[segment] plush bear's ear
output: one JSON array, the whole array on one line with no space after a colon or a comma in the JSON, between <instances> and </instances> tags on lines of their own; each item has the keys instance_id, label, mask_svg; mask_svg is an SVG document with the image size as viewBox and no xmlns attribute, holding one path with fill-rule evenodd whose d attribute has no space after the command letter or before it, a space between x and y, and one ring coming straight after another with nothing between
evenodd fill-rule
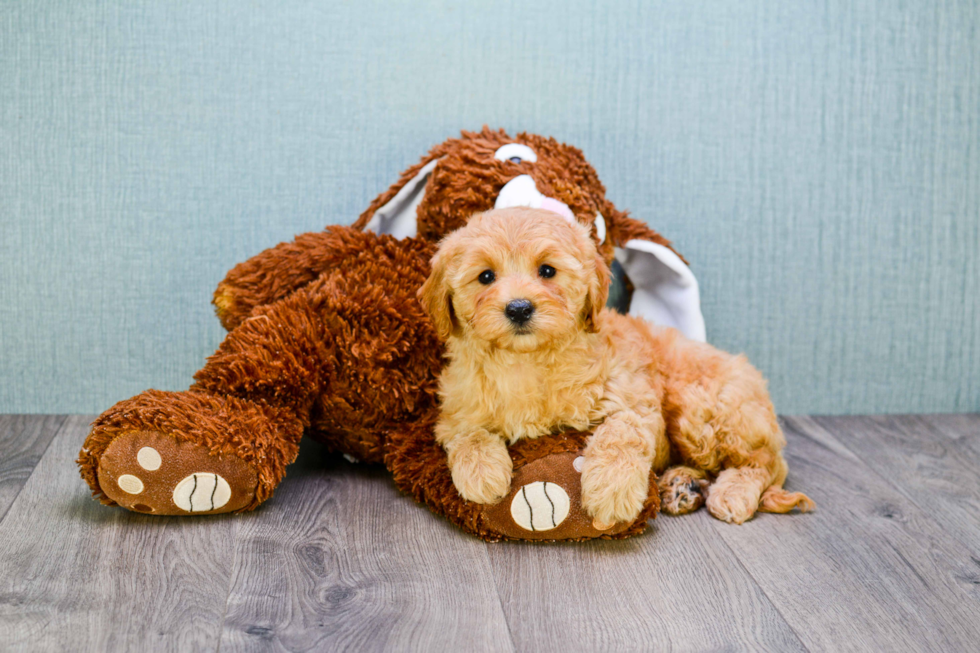
<instances>
[{"instance_id":1,"label":"plush bear's ear","mask_svg":"<svg viewBox=\"0 0 980 653\"><path fill-rule=\"evenodd\" d=\"M629 306L629 314L642 317L656 324L676 328L689 339L702 342L706 340L705 322L701 311L698 282L691 270L673 250L661 244L641 239L632 239L615 249L615 256L634 288Z\"/></svg>"},{"instance_id":2,"label":"plush bear's ear","mask_svg":"<svg viewBox=\"0 0 980 653\"><path fill-rule=\"evenodd\" d=\"M389 234L397 238L413 237L417 235L417 209L424 197L426 183L430 174L439 162L437 158L425 164L416 174L408 179L391 199L375 210L370 220L363 228L367 231L373 231L379 234Z\"/></svg>"},{"instance_id":3,"label":"plush bear's ear","mask_svg":"<svg viewBox=\"0 0 980 653\"><path fill-rule=\"evenodd\" d=\"M452 335L458 331L458 324L452 302L451 290L446 279L448 266L455 256L453 243L450 236L442 245L432 260L432 271L418 292L418 298L431 319L440 340L445 341Z\"/></svg>"},{"instance_id":4,"label":"plush bear's ear","mask_svg":"<svg viewBox=\"0 0 980 653\"><path fill-rule=\"evenodd\" d=\"M628 300L628 314L642 317L656 324L676 328L689 339L704 342L706 338L705 322L701 311L699 287L695 276L684 260L672 247L670 242L643 222L634 219L607 203L604 208L607 237L614 248L615 259L632 286L632 295Z\"/></svg>"},{"instance_id":5,"label":"plush bear's ear","mask_svg":"<svg viewBox=\"0 0 980 653\"><path fill-rule=\"evenodd\" d=\"M374 200L368 208L353 225L356 228L381 234L387 234L399 238L413 237L417 235L417 209L425 195L426 183L444 153L447 144L442 144L429 153L422 161L406 170L396 183Z\"/></svg>"}]
</instances>

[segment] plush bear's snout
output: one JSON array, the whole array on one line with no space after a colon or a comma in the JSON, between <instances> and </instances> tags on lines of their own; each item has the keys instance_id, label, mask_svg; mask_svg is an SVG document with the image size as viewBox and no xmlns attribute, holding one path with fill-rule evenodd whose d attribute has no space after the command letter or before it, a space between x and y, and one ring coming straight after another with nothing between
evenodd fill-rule
<instances>
[{"instance_id":1,"label":"plush bear's snout","mask_svg":"<svg viewBox=\"0 0 980 653\"><path fill-rule=\"evenodd\" d=\"M495 202L494 208L499 209L519 207L527 207L544 209L561 215L571 222L575 220L573 213L565 203L543 194L539 191L533 178L529 175L520 175L507 182L501 190Z\"/></svg>"}]
</instances>

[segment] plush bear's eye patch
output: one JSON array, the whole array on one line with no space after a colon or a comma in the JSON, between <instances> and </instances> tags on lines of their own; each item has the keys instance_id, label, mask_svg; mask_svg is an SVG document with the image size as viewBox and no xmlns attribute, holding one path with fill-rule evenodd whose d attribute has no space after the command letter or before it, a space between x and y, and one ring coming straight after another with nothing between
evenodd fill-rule
<instances>
[{"instance_id":1,"label":"plush bear's eye patch","mask_svg":"<svg viewBox=\"0 0 980 653\"><path fill-rule=\"evenodd\" d=\"M490 269L482 271L478 277L479 282L484 285L488 285L492 283L495 279L495 273Z\"/></svg>"},{"instance_id":2,"label":"plush bear's eye patch","mask_svg":"<svg viewBox=\"0 0 980 653\"><path fill-rule=\"evenodd\" d=\"M536 162L537 158L536 153L529 147L525 145L517 143L510 143L498 148L494 154L494 158L501 161L509 161L514 163L529 162Z\"/></svg>"}]
</instances>

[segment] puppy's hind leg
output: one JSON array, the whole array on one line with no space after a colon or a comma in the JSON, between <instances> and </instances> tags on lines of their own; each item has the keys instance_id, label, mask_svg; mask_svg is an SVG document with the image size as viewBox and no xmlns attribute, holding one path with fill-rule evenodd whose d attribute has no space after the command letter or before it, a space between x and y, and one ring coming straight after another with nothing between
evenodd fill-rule
<instances>
[{"instance_id":1,"label":"puppy's hind leg","mask_svg":"<svg viewBox=\"0 0 980 653\"><path fill-rule=\"evenodd\" d=\"M677 354L671 370L672 386L668 398L675 420L671 428L673 443L686 464L718 474L709 488L705 505L712 516L727 522L741 524L761 509L774 512L788 512L795 507L805 512L814 506L805 495L788 493L781 489L788 468L781 454L785 441L762 376L743 356L731 356L703 344L684 342L676 346Z\"/></svg>"},{"instance_id":2,"label":"puppy's hind leg","mask_svg":"<svg viewBox=\"0 0 980 653\"><path fill-rule=\"evenodd\" d=\"M683 515L694 511L704 505L709 483L703 470L685 466L676 466L668 469L658 478L658 484L661 500L661 508L665 513L673 515Z\"/></svg>"},{"instance_id":3,"label":"puppy's hind leg","mask_svg":"<svg viewBox=\"0 0 980 653\"><path fill-rule=\"evenodd\" d=\"M809 512L815 508L815 503L807 496L800 492L789 492L781 488L786 476L787 465L781 453L778 453L776 479L763 493L759 507L759 512L778 513L787 513L796 508L803 512Z\"/></svg>"},{"instance_id":4,"label":"puppy's hind leg","mask_svg":"<svg viewBox=\"0 0 980 653\"><path fill-rule=\"evenodd\" d=\"M709 495L706 502L709 513L716 518L726 522L740 524L751 518L757 512L762 493L769 483L769 472L764 469L753 467L737 467L723 470L709 489Z\"/></svg>"},{"instance_id":5,"label":"puppy's hind leg","mask_svg":"<svg viewBox=\"0 0 980 653\"><path fill-rule=\"evenodd\" d=\"M766 451L756 451L749 465L724 469L710 487L706 504L710 515L726 522L740 524L752 517L757 511L779 513L786 513L796 508L803 512L808 512L816 506L806 495L798 492L793 493L783 490L781 486L786 476L786 465L780 453L772 454Z\"/></svg>"}]
</instances>

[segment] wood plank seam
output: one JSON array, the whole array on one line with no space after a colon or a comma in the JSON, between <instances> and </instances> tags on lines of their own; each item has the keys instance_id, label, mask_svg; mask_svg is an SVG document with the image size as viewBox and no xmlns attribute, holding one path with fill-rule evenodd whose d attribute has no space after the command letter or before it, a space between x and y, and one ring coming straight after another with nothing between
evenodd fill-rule
<instances>
[{"instance_id":1,"label":"wood plank seam","mask_svg":"<svg viewBox=\"0 0 980 653\"><path fill-rule=\"evenodd\" d=\"M760 523L732 529L717 523L716 528L765 592L779 601L780 611L795 626L795 632L817 650L973 650L965 642L975 643L977 595L959 582L954 573L962 568L969 550L947 535L945 529L866 464L865 460L843 446L827 429L804 418L784 419L792 478L814 492L819 508L812 516L763 518ZM895 521L884 510L900 515Z\"/></svg>"},{"instance_id":2,"label":"wood plank seam","mask_svg":"<svg viewBox=\"0 0 980 653\"><path fill-rule=\"evenodd\" d=\"M766 590L764 586L751 572L737 552L723 537L718 538L731 553L746 576L752 580L763 595L796 638L800 645L804 650L811 651L805 644L799 633L796 630L780 609L779 603L772 598ZM738 526L717 521L714 525L716 530L720 528L738 528ZM679 518L683 518L686 516L680 516ZM712 522L716 521L712 518Z\"/></svg>"},{"instance_id":3,"label":"wood plank seam","mask_svg":"<svg viewBox=\"0 0 980 653\"><path fill-rule=\"evenodd\" d=\"M908 502L921 513L920 518L925 522L932 524L935 528L967 551L971 560L980 567L980 562L973 553L976 543L967 541L953 533L934 517L934 512L923 505L901 485L894 482L887 476L873 468L864 456L847 445L846 441L836 436L816 418L812 416L796 416L787 423L795 434L806 438L823 446L819 441L813 438L811 433L800 420L808 420L810 426L819 428L829 437L855 457L868 473ZM928 583L905 556L889 543L890 547L910 571L927 587ZM964 603L975 604L975 598L959 584L953 584ZM924 425L934 434L942 437L942 432L933 427L931 423L925 422ZM978 584L972 579L965 579L954 573L952 577L967 581L973 584Z\"/></svg>"},{"instance_id":4,"label":"wood plank seam","mask_svg":"<svg viewBox=\"0 0 980 653\"><path fill-rule=\"evenodd\" d=\"M228 615L229 605L232 595L233 586L235 578L234 572L237 568L239 554L239 550L237 544L240 527L238 520L236 520L232 542L235 543L235 550L231 568L232 572L228 575L227 582L227 590L225 594L224 604L220 620L216 624L216 644L215 653L220 653L224 626Z\"/></svg>"},{"instance_id":5,"label":"wood plank seam","mask_svg":"<svg viewBox=\"0 0 980 653\"><path fill-rule=\"evenodd\" d=\"M503 599L500 593L499 586L489 553L488 547L496 544L484 542L483 547L484 556L491 573L494 577L494 590L498 599L498 605L505 624L507 628L508 636L511 643L511 648L514 652L518 650L509 619L503 603Z\"/></svg>"},{"instance_id":6,"label":"wood plank seam","mask_svg":"<svg viewBox=\"0 0 980 653\"><path fill-rule=\"evenodd\" d=\"M47 452L51 445L64 429L69 416L65 415L55 415L55 419L60 419L60 423L37 458L36 462L28 475L20 485L14 497L6 509L0 517L0 525L2 523L16 503L24 489L37 469L38 464Z\"/></svg>"},{"instance_id":7,"label":"wood plank seam","mask_svg":"<svg viewBox=\"0 0 980 653\"><path fill-rule=\"evenodd\" d=\"M215 622L207 623L220 607L222 579L231 578L221 564L232 548L220 544L229 530L230 520L166 520L101 506L88 495L88 489L75 472L74 460L93 416L68 417L57 431L0 528L0 631L5 633L0 649L29 650L212 650L202 646Z\"/></svg>"}]
</instances>

